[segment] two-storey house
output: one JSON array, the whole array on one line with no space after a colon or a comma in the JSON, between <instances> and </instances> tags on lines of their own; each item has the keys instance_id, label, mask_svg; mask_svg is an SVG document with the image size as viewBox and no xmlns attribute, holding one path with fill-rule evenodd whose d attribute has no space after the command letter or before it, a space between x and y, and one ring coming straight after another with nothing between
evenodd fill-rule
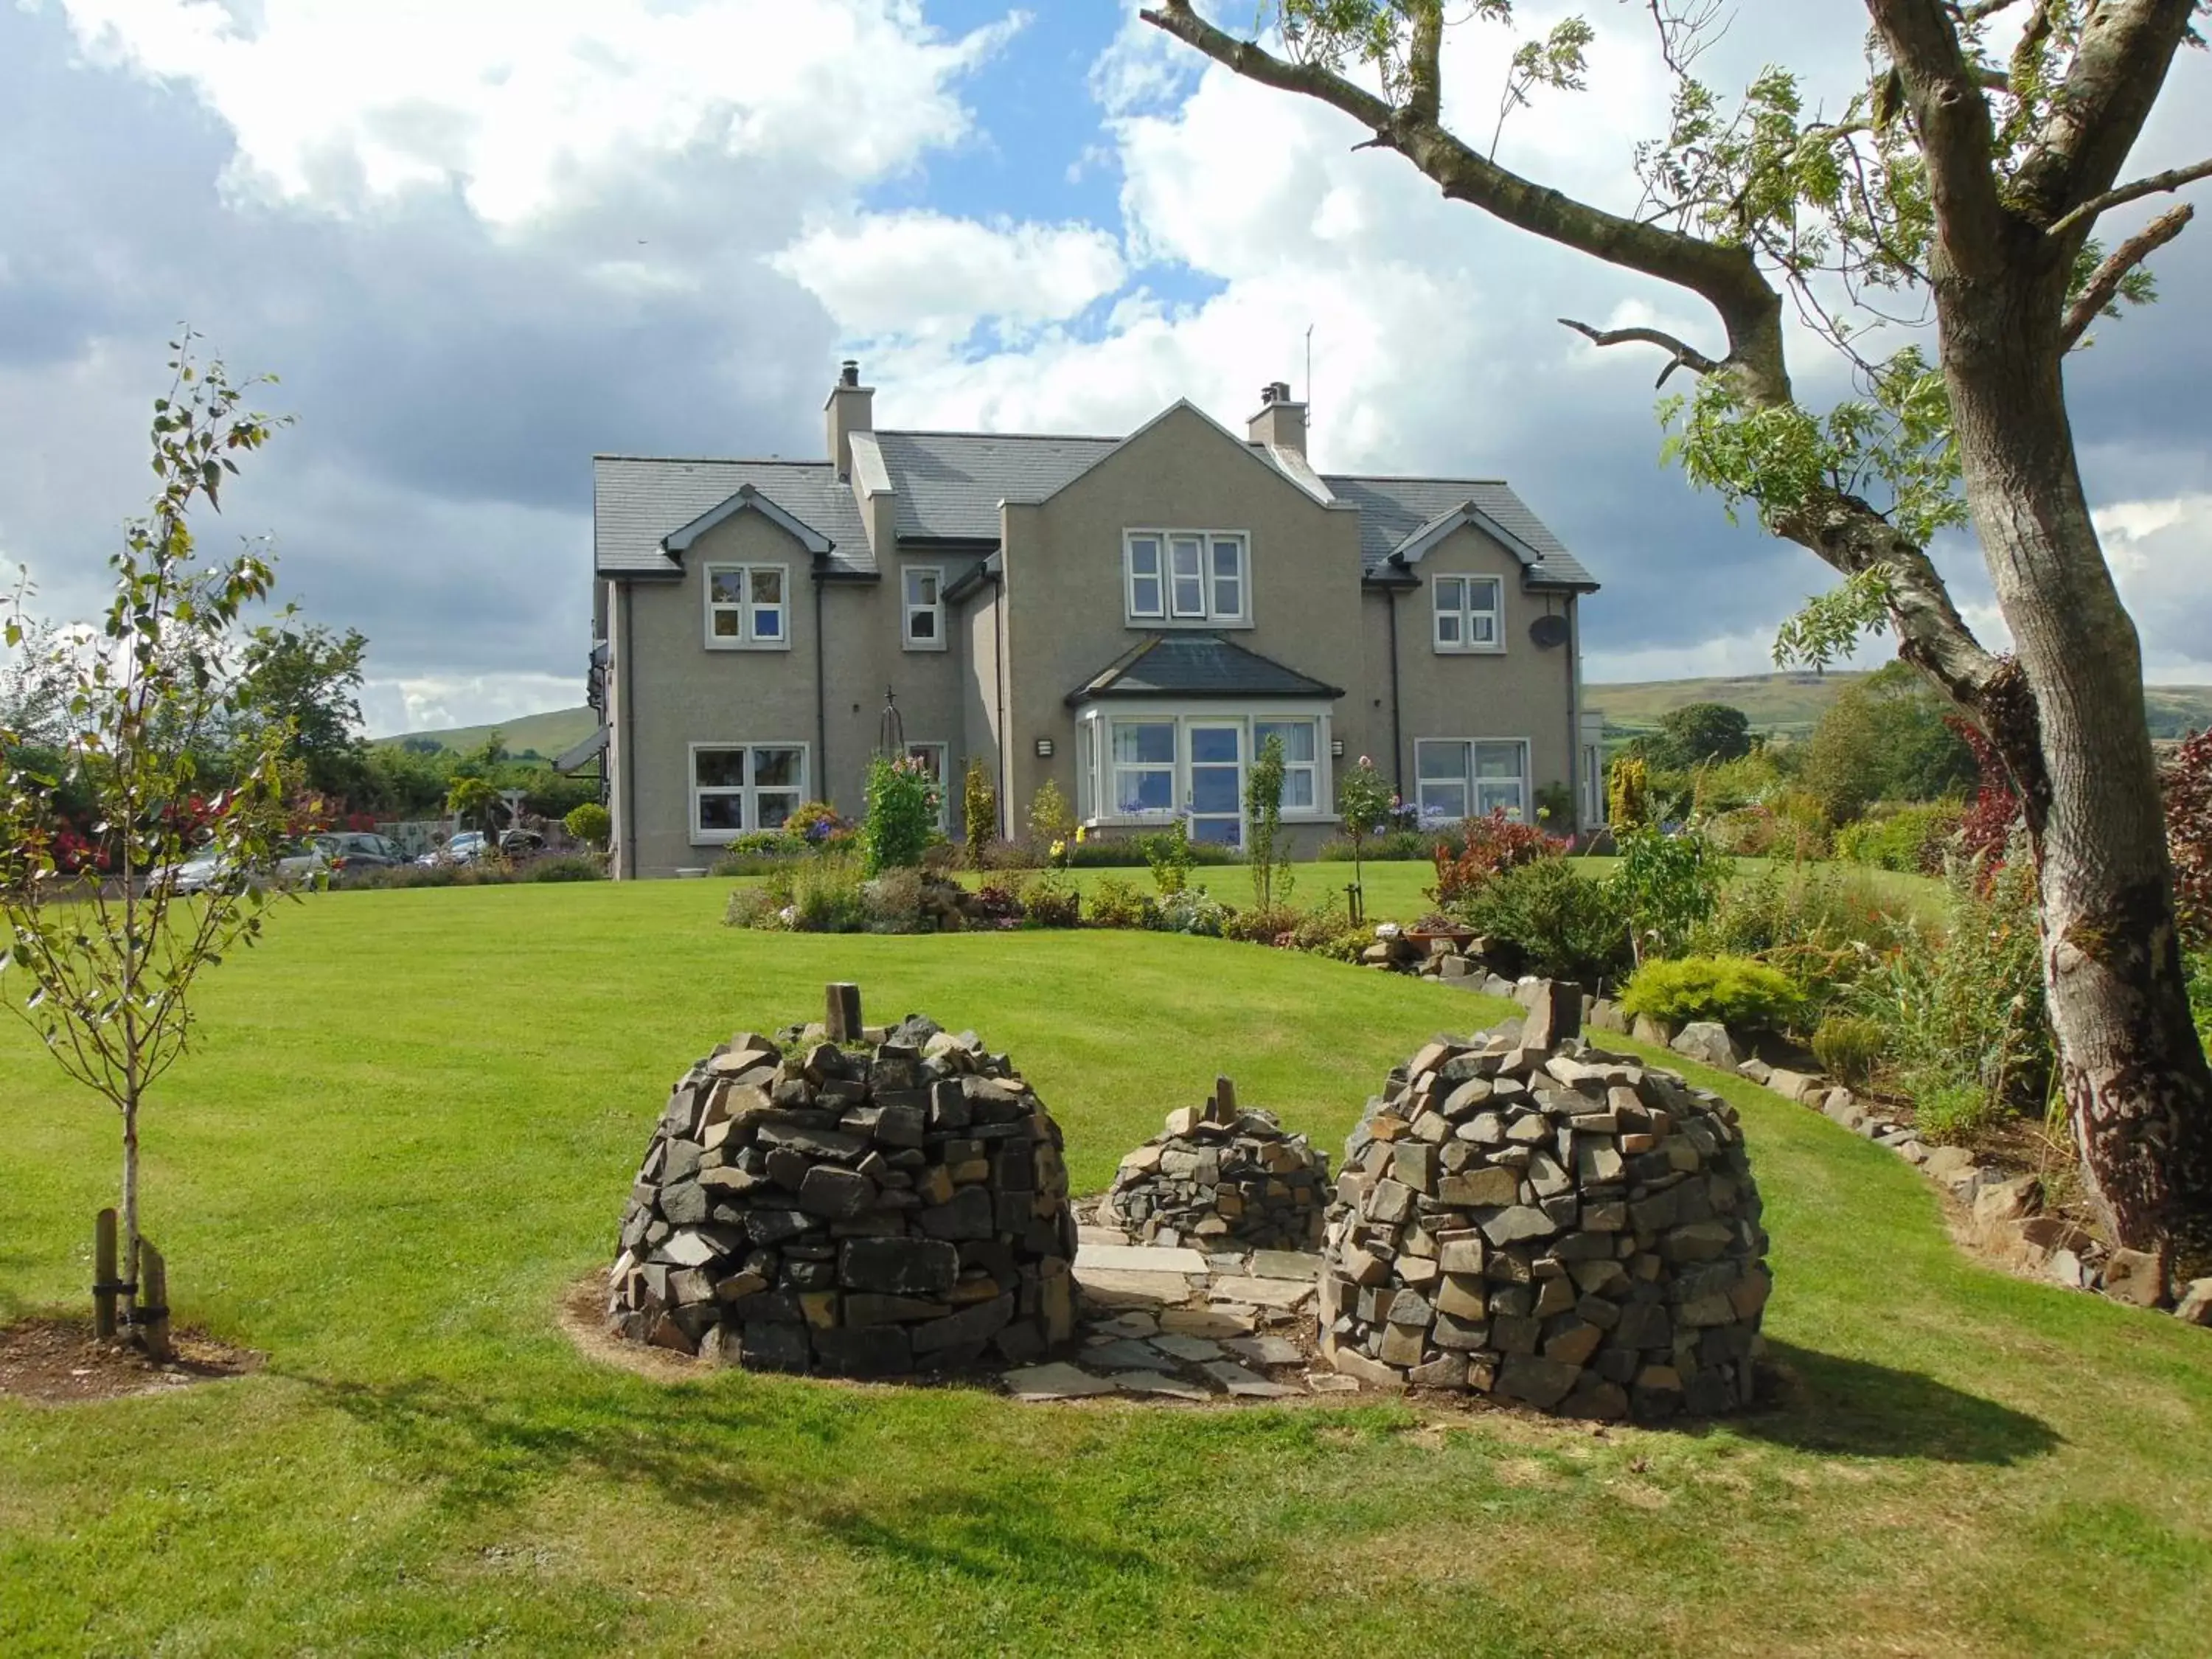
<instances>
[{"instance_id":1,"label":"two-storey house","mask_svg":"<svg viewBox=\"0 0 2212 1659\"><path fill-rule=\"evenodd\" d=\"M1288 769L1283 815L1300 856L1337 832L1335 775L1348 758L1368 754L1427 819L1500 809L1532 817L1540 790L1569 791L1582 823L1598 819L1597 731L1580 704L1579 603L1597 584L1504 482L1319 474L1306 458L1305 407L1271 384L1242 439L1183 401L1122 438L878 429L870 389L849 361L827 398L825 458L810 461L595 457L593 694L620 876L662 876L705 867L735 836L778 825L801 801L818 798L854 815L894 699L903 747L945 781L948 831L957 835L963 769L978 757L994 778L1002 833L1018 833L1037 789L1051 779L1096 836L1142 832L1183 817L1195 839L1242 844L1246 771L1269 736L1281 738Z\"/></svg>"}]
</instances>

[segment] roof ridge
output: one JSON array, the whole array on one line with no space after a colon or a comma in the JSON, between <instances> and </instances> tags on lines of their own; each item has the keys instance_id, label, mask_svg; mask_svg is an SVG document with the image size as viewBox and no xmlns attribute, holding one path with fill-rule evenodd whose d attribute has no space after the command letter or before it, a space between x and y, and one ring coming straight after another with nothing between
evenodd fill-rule
<instances>
[{"instance_id":1,"label":"roof ridge","mask_svg":"<svg viewBox=\"0 0 2212 1659\"><path fill-rule=\"evenodd\" d=\"M874 431L876 436L955 437L1043 441L1121 443L1127 434L1118 436L1097 434L1006 432L956 428L876 428Z\"/></svg>"},{"instance_id":2,"label":"roof ridge","mask_svg":"<svg viewBox=\"0 0 2212 1659\"><path fill-rule=\"evenodd\" d=\"M700 465L758 466L771 465L819 468L827 469L832 465L828 459L802 459L777 457L672 456L595 452L591 459L641 462L666 465Z\"/></svg>"},{"instance_id":3,"label":"roof ridge","mask_svg":"<svg viewBox=\"0 0 2212 1659\"><path fill-rule=\"evenodd\" d=\"M1501 477L1469 477L1429 475L1382 474L1348 472L1325 472L1318 474L1325 479L1342 478L1356 482L1386 483L1410 483L1443 484L1484 484L1510 488L1510 480Z\"/></svg>"}]
</instances>

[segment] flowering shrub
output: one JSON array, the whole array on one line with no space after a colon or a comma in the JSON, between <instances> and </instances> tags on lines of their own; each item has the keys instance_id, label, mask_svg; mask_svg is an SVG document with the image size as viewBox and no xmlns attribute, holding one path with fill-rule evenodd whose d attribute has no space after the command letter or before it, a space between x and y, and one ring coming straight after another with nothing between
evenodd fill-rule
<instances>
[{"instance_id":1,"label":"flowering shrub","mask_svg":"<svg viewBox=\"0 0 2212 1659\"><path fill-rule=\"evenodd\" d=\"M1186 887L1164 896L1158 903L1158 926L1164 931L1210 937L1220 937L1229 914L1225 906L1211 897L1203 888Z\"/></svg>"},{"instance_id":2,"label":"flowering shrub","mask_svg":"<svg viewBox=\"0 0 2212 1659\"><path fill-rule=\"evenodd\" d=\"M1462 827L1461 851L1440 842L1433 854L1437 884L1428 894L1447 909L1469 896L1497 874L1542 859L1563 855L1570 844L1565 839L1549 836L1540 828L1509 819L1502 807L1486 817L1469 817Z\"/></svg>"},{"instance_id":3,"label":"flowering shrub","mask_svg":"<svg viewBox=\"0 0 2212 1659\"><path fill-rule=\"evenodd\" d=\"M939 799L936 784L921 762L909 757L893 761L878 755L871 761L866 786L866 811L860 836L865 872L872 877L887 869L918 866L935 836Z\"/></svg>"},{"instance_id":4,"label":"flowering shrub","mask_svg":"<svg viewBox=\"0 0 2212 1659\"><path fill-rule=\"evenodd\" d=\"M827 803L817 800L801 803L787 818L781 831L785 836L798 839L817 848L836 838L850 836L854 828Z\"/></svg>"},{"instance_id":5,"label":"flowering shrub","mask_svg":"<svg viewBox=\"0 0 2212 1659\"><path fill-rule=\"evenodd\" d=\"M1018 887L1002 884L986 884L977 890L976 897L983 920L996 922L1018 921L1023 914L1022 896Z\"/></svg>"},{"instance_id":6,"label":"flowering shrub","mask_svg":"<svg viewBox=\"0 0 2212 1659\"><path fill-rule=\"evenodd\" d=\"M2212 945L2212 731L2185 739L2162 769L2167 841L2172 872L2178 918L2185 939L2201 945Z\"/></svg>"},{"instance_id":7,"label":"flowering shrub","mask_svg":"<svg viewBox=\"0 0 2212 1659\"><path fill-rule=\"evenodd\" d=\"M1034 927L1070 928L1079 925L1082 897L1066 877L1055 873L1042 877L1030 886L1022 899L1024 921Z\"/></svg>"},{"instance_id":8,"label":"flowering shrub","mask_svg":"<svg viewBox=\"0 0 2212 1659\"><path fill-rule=\"evenodd\" d=\"M1980 862L1984 890L2003 862L2012 835L2022 821L2021 805L2008 773L1994 746L1972 723L1954 716L1947 721L1972 751L1980 778L1976 797L1961 818L1954 842L1959 852L1968 862Z\"/></svg>"}]
</instances>

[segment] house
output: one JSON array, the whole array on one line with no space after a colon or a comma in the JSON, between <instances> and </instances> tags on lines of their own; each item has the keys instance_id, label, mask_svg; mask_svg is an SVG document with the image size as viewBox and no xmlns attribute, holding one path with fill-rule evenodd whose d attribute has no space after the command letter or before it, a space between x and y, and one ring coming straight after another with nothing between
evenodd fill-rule
<instances>
[{"instance_id":1,"label":"house","mask_svg":"<svg viewBox=\"0 0 2212 1659\"><path fill-rule=\"evenodd\" d=\"M1305 407L1273 383L1242 438L1182 400L1122 438L884 429L874 425L874 394L848 361L828 397L823 459L745 460L595 456L593 701L605 724L585 749L603 760L620 876L663 876L703 868L738 835L775 826L805 799L859 813L870 756L893 742L945 780L948 832L958 835L963 769L979 758L995 783L1000 834L1018 833L1036 791L1049 779L1097 836L1153 830L1181 816L1195 839L1242 844L1245 772L1268 737L1280 737L1288 768L1283 814L1295 854L1305 857L1336 833L1334 776L1364 753L1433 821L1492 811L1598 821L1599 726L1581 705L1578 608L1593 577L1502 481L1319 474L1307 460Z\"/></svg>"}]
</instances>

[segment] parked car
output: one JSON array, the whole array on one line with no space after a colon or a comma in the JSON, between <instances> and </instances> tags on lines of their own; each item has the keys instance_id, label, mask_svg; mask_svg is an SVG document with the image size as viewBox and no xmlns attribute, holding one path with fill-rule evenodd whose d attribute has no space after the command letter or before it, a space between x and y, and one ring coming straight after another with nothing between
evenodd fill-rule
<instances>
[{"instance_id":1,"label":"parked car","mask_svg":"<svg viewBox=\"0 0 2212 1659\"><path fill-rule=\"evenodd\" d=\"M487 848L487 838L479 831L465 831L454 835L445 844L421 855L414 861L419 866L428 867L470 863L483 856Z\"/></svg>"},{"instance_id":2,"label":"parked car","mask_svg":"<svg viewBox=\"0 0 2212 1659\"><path fill-rule=\"evenodd\" d=\"M210 851L154 872L149 878L149 885L164 886L178 895L214 890L233 890L265 878L260 874L240 872L224 856ZM313 885L327 880L333 866L323 849L313 839L284 843L271 871L267 872L279 886Z\"/></svg>"},{"instance_id":3,"label":"parked car","mask_svg":"<svg viewBox=\"0 0 2212 1659\"><path fill-rule=\"evenodd\" d=\"M410 861L399 845L380 835L363 832L328 832L312 838L323 851L333 872L394 867Z\"/></svg>"}]
</instances>

